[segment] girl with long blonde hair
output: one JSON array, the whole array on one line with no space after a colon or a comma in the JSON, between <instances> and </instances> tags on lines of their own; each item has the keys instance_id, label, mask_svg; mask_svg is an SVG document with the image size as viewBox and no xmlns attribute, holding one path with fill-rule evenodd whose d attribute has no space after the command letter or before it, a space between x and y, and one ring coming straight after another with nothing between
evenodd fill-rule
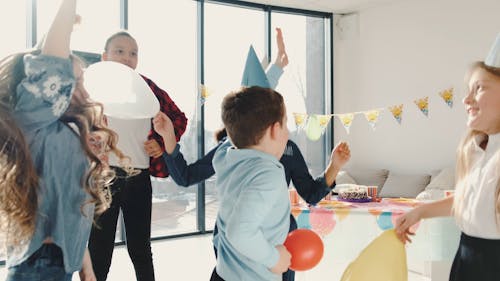
<instances>
[{"instance_id":1,"label":"girl with long blonde hair","mask_svg":"<svg viewBox=\"0 0 500 281\"><path fill-rule=\"evenodd\" d=\"M454 195L441 200L419 206L398 219L396 223L396 230L398 235L403 242L410 241L409 236L414 234L408 229L421 219L442 216L448 216L453 215L462 233L457 253L454 260L450 274L450 280L457 281L474 280L491 281L500 279L500 33L487 59L483 62L478 62L473 65L467 80L468 92L463 101L468 116L467 125L469 130L459 146L457 151L456 180L456 190Z\"/></svg>"}]
</instances>

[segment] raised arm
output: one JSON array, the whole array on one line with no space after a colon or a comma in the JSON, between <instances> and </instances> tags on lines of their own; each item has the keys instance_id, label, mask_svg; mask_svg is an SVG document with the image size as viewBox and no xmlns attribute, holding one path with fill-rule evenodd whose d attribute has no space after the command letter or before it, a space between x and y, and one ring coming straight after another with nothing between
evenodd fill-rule
<instances>
[{"instance_id":1,"label":"raised arm","mask_svg":"<svg viewBox=\"0 0 500 281\"><path fill-rule=\"evenodd\" d=\"M63 0L59 9L52 23L46 36L45 41L42 47L42 54L65 58L69 57L70 51L70 40L71 34L76 18L76 0Z\"/></svg>"},{"instance_id":2,"label":"raised arm","mask_svg":"<svg viewBox=\"0 0 500 281\"><path fill-rule=\"evenodd\" d=\"M277 35L276 36L277 45L278 49L278 53L275 62L276 65L283 69L284 68L288 65L289 61L288 62L288 57L286 52L285 45L282 33L281 28L276 28Z\"/></svg>"},{"instance_id":3,"label":"raised arm","mask_svg":"<svg viewBox=\"0 0 500 281\"><path fill-rule=\"evenodd\" d=\"M286 53L284 41L281 29L280 28L276 28L277 35L276 36L277 45L278 49L278 53L275 62L267 69L266 73L270 86L270 88L274 89L278 86L278 82L284 71L282 70L289 64L287 53Z\"/></svg>"},{"instance_id":4,"label":"raised arm","mask_svg":"<svg viewBox=\"0 0 500 281\"><path fill-rule=\"evenodd\" d=\"M176 142L174 127L169 117L160 111L153 120L154 130L160 135L161 135L165 144L165 151L163 154L163 158L169 170L171 176L178 185L186 187L200 182L207 179L215 174L212 164L212 160L215 152L222 142L214 148L202 158L191 164L187 164L182 153L179 151L180 146Z\"/></svg>"},{"instance_id":5,"label":"raised arm","mask_svg":"<svg viewBox=\"0 0 500 281\"><path fill-rule=\"evenodd\" d=\"M329 164L323 174L317 178L313 178L310 173L304 158L297 145L290 140L287 145L287 152L282 159L287 175L287 181L289 177L294 185L299 195L307 202L314 205L319 202L322 198L328 194L334 186L336 176L341 167L350 159L350 151L348 145L345 143L339 143L332 151Z\"/></svg>"}]
</instances>

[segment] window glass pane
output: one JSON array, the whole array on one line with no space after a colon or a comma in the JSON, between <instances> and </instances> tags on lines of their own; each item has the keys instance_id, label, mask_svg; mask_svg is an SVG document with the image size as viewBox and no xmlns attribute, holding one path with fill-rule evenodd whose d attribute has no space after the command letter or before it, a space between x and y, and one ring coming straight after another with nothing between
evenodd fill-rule
<instances>
[{"instance_id":1,"label":"window glass pane","mask_svg":"<svg viewBox=\"0 0 500 281\"><path fill-rule=\"evenodd\" d=\"M189 164L197 159L197 148L198 142L195 118L197 95L196 75L197 71L196 51L197 1L167 1L145 0L129 0L129 30L136 39L139 46L139 62L137 70L151 79L161 88L165 90L176 104L189 120L187 129L180 141L181 150ZM170 177L166 179L153 179L153 197L152 236L160 236L197 231L196 216L196 185L187 188L177 186Z\"/></svg>"},{"instance_id":2,"label":"window glass pane","mask_svg":"<svg viewBox=\"0 0 500 281\"><path fill-rule=\"evenodd\" d=\"M2 1L0 5L0 33L3 37L2 43L0 45L0 58L3 58L8 55L15 52L21 51L26 48L26 1L21 1Z\"/></svg>"},{"instance_id":3,"label":"window glass pane","mask_svg":"<svg viewBox=\"0 0 500 281\"><path fill-rule=\"evenodd\" d=\"M110 34L118 29L120 25L120 1L84 0L86 1L78 1L77 12L81 17L81 23L75 26L72 36L71 49L102 54L105 41ZM39 0L37 7L38 16L37 37L39 42L46 33L60 4L61 0Z\"/></svg>"},{"instance_id":4,"label":"window glass pane","mask_svg":"<svg viewBox=\"0 0 500 281\"><path fill-rule=\"evenodd\" d=\"M210 95L205 103L205 118L206 152L214 147L216 143L213 136L214 132L222 127L222 122L220 118L220 106L223 98L227 93L240 87L245 62L250 45L254 46L258 56L262 59L265 53L265 17L262 11L215 4L205 4L205 84L210 91ZM206 180L206 204L207 208L206 225L208 229L212 229L215 223L216 209L217 204L215 194L215 179Z\"/></svg>"},{"instance_id":5,"label":"window glass pane","mask_svg":"<svg viewBox=\"0 0 500 281\"><path fill-rule=\"evenodd\" d=\"M4 1L0 3L0 33L4 37L0 45L0 59L2 59L10 54L22 51L26 48L26 1ZM5 247L0 247L0 261L5 260L6 256ZM0 235L0 245L4 245L3 235Z\"/></svg>"},{"instance_id":6,"label":"window glass pane","mask_svg":"<svg viewBox=\"0 0 500 281\"><path fill-rule=\"evenodd\" d=\"M290 138L296 142L305 158L311 173L314 177L320 174L325 168L325 162L328 156L326 149L326 133L318 141L312 141L307 138L304 130L297 130L292 112L315 114L324 114L326 109L325 72L325 43L324 18L278 13L272 13L272 50L273 62L277 51L275 36L275 27L281 27L290 64L285 68L276 90L283 95L287 109L288 117L288 125L290 132Z\"/></svg>"}]
</instances>

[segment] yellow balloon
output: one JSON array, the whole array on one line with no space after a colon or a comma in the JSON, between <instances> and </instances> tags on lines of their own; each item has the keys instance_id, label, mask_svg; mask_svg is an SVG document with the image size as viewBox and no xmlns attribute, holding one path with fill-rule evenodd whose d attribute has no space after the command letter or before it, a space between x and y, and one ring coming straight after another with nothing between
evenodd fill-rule
<instances>
[{"instance_id":1,"label":"yellow balloon","mask_svg":"<svg viewBox=\"0 0 500 281\"><path fill-rule=\"evenodd\" d=\"M314 115L311 115L309 118L307 126L306 133L307 136L310 140L315 141L319 139L321 137L322 133L322 129L319 122L318 118Z\"/></svg>"},{"instance_id":2,"label":"yellow balloon","mask_svg":"<svg viewBox=\"0 0 500 281\"><path fill-rule=\"evenodd\" d=\"M408 276L406 256L406 251L403 243L396 236L394 229L384 231L380 236L373 240L349 266L344 272L341 281L364 281L368 280L373 281L408 281Z\"/></svg>"}]
</instances>

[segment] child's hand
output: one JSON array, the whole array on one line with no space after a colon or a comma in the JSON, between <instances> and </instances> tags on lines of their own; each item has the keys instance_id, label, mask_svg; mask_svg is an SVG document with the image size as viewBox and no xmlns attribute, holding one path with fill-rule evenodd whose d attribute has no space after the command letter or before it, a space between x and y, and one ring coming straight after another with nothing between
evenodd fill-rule
<instances>
[{"instance_id":1,"label":"child's hand","mask_svg":"<svg viewBox=\"0 0 500 281\"><path fill-rule=\"evenodd\" d=\"M176 144L176 140L174 128L173 124L171 120L167 115L160 111L153 119L153 125L156 132L162 136L165 146L166 151L171 154L175 148Z\"/></svg>"},{"instance_id":2,"label":"child's hand","mask_svg":"<svg viewBox=\"0 0 500 281\"><path fill-rule=\"evenodd\" d=\"M144 142L144 148L147 154L151 157L156 158L160 157L163 153L163 152L160 146L156 140L152 139Z\"/></svg>"},{"instance_id":3,"label":"child's hand","mask_svg":"<svg viewBox=\"0 0 500 281\"><path fill-rule=\"evenodd\" d=\"M345 142L341 142L336 145L331 154L330 160L335 170L338 171L345 165L350 158L351 156L349 145Z\"/></svg>"},{"instance_id":4,"label":"child's hand","mask_svg":"<svg viewBox=\"0 0 500 281\"><path fill-rule=\"evenodd\" d=\"M276 32L277 32L276 38L278 50L277 57L275 63L277 65L282 69L287 66L289 62L288 59L287 53L286 53L284 41L281 29L280 28L276 28Z\"/></svg>"},{"instance_id":5,"label":"child's hand","mask_svg":"<svg viewBox=\"0 0 500 281\"><path fill-rule=\"evenodd\" d=\"M273 273L277 274L281 274L287 271L291 263L291 254L289 253L284 245L277 245L276 248L278 251L280 256L278 262L274 267L270 269Z\"/></svg>"},{"instance_id":6,"label":"child's hand","mask_svg":"<svg viewBox=\"0 0 500 281\"><path fill-rule=\"evenodd\" d=\"M416 233L411 232L410 228L412 226L420 221L421 217L418 207L406 213L398 218L397 219L395 224L395 228L396 234L401 241L405 244L407 243L405 242L412 242L410 238L410 236L414 235Z\"/></svg>"}]
</instances>

